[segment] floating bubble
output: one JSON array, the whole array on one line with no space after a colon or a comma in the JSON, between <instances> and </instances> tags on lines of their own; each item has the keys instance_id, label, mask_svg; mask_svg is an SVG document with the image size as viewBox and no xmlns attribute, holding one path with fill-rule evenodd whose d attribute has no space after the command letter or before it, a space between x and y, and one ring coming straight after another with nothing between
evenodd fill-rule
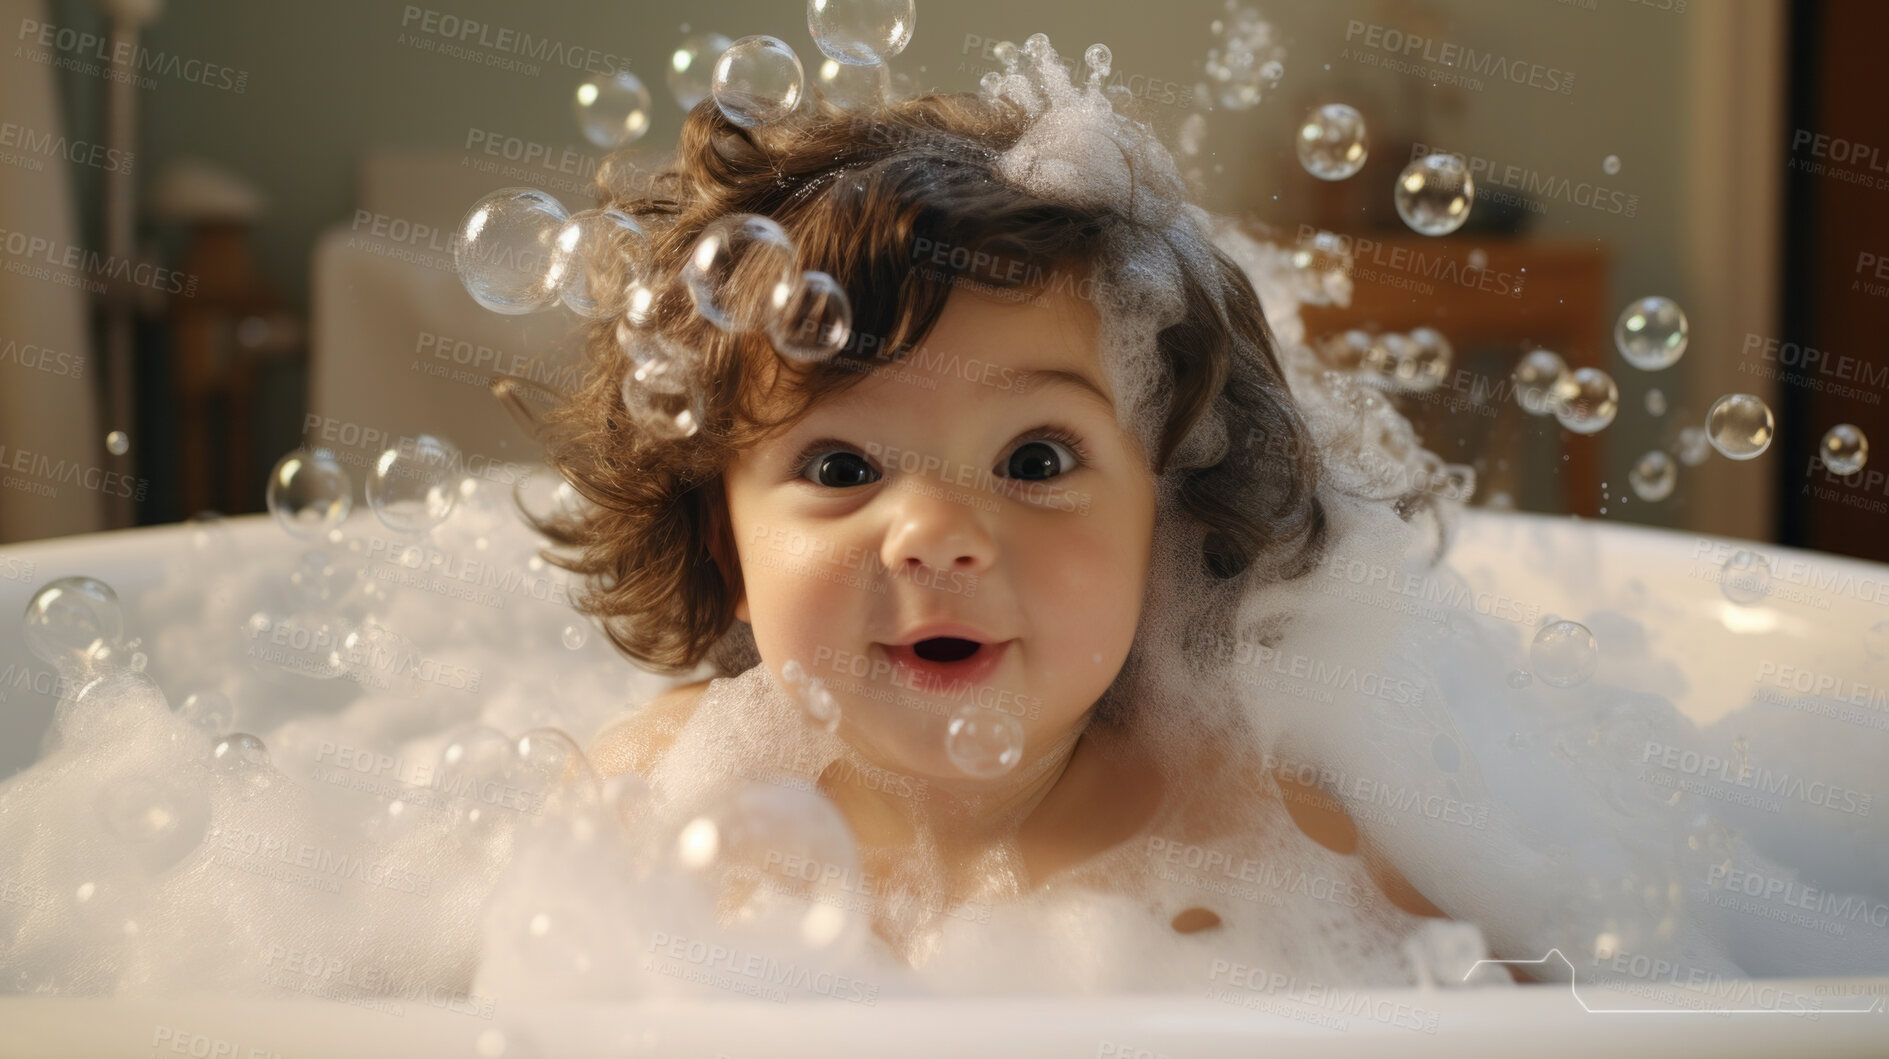
<instances>
[{"instance_id":1,"label":"floating bubble","mask_svg":"<svg viewBox=\"0 0 1889 1059\"><path fill-rule=\"evenodd\" d=\"M1667 399L1661 390L1654 388L1646 393L1644 402L1646 411L1652 416L1662 416L1667 410Z\"/></svg>"},{"instance_id":2,"label":"floating bubble","mask_svg":"<svg viewBox=\"0 0 1889 1059\"><path fill-rule=\"evenodd\" d=\"M1305 171L1322 180L1333 181L1346 179L1356 174L1366 162L1368 152L1364 119L1356 109L1344 104L1333 103L1316 107L1308 112L1300 127L1296 143L1298 156Z\"/></svg>"},{"instance_id":3,"label":"floating bubble","mask_svg":"<svg viewBox=\"0 0 1889 1059\"><path fill-rule=\"evenodd\" d=\"M620 392L626 412L637 428L659 439L674 440L691 436L700 429L706 412L706 401L700 389L691 382L692 357L662 335L636 335L626 350L627 367Z\"/></svg>"},{"instance_id":4,"label":"floating bubble","mask_svg":"<svg viewBox=\"0 0 1889 1059\"><path fill-rule=\"evenodd\" d=\"M1609 175L1616 175L1620 172L1621 166L1621 159L1616 155L1610 155L1604 158L1602 164L1603 172Z\"/></svg>"},{"instance_id":5,"label":"floating bubble","mask_svg":"<svg viewBox=\"0 0 1889 1059\"><path fill-rule=\"evenodd\" d=\"M1571 377L1572 387L1568 397L1554 407L1556 420L1566 429L1579 434L1594 434L1611 424L1618 410L1618 390L1612 378L1599 368L1585 367L1576 370Z\"/></svg>"},{"instance_id":6,"label":"floating bubble","mask_svg":"<svg viewBox=\"0 0 1889 1059\"><path fill-rule=\"evenodd\" d=\"M1704 428L1691 426L1681 429L1677 443L1677 454L1681 463L1694 467L1702 465L1709 459L1711 447Z\"/></svg>"},{"instance_id":7,"label":"floating bubble","mask_svg":"<svg viewBox=\"0 0 1889 1059\"><path fill-rule=\"evenodd\" d=\"M1023 734L1020 722L1007 714L980 707L973 703L960 708L950 719L947 730L946 749L949 760L967 775L982 779L1003 775L1016 766L1022 757Z\"/></svg>"},{"instance_id":8,"label":"floating bubble","mask_svg":"<svg viewBox=\"0 0 1889 1059\"><path fill-rule=\"evenodd\" d=\"M775 220L755 214L732 214L712 220L698 237L680 273L699 313L719 329L737 333L756 329L770 306L788 304L802 274L795 266L795 246L786 231Z\"/></svg>"},{"instance_id":9,"label":"floating bubble","mask_svg":"<svg viewBox=\"0 0 1889 1059\"><path fill-rule=\"evenodd\" d=\"M1617 348L1629 363L1642 370L1655 371L1669 367L1680 359L1687 347L1689 328L1685 314L1671 299L1661 296L1652 296L1637 300L1625 307L1617 321L1614 336Z\"/></svg>"},{"instance_id":10,"label":"floating bubble","mask_svg":"<svg viewBox=\"0 0 1889 1059\"><path fill-rule=\"evenodd\" d=\"M545 727L528 731L518 739L515 748L518 785L541 804L557 812L596 805L601 797L601 783L591 763L572 737L561 729Z\"/></svg>"},{"instance_id":11,"label":"floating bubble","mask_svg":"<svg viewBox=\"0 0 1889 1059\"><path fill-rule=\"evenodd\" d=\"M777 38L765 35L752 35L737 40L723 52L714 64L711 88L717 106L730 121L746 129L780 120L798 107L804 87L804 72L799 59L791 47Z\"/></svg>"},{"instance_id":12,"label":"floating bubble","mask_svg":"<svg viewBox=\"0 0 1889 1059\"><path fill-rule=\"evenodd\" d=\"M611 150L633 143L646 133L650 125L651 95L640 78L625 69L611 74L595 74L582 81L576 89L573 100L575 113L580 128L588 141L599 148Z\"/></svg>"},{"instance_id":13,"label":"floating bubble","mask_svg":"<svg viewBox=\"0 0 1889 1059\"><path fill-rule=\"evenodd\" d=\"M214 745L211 755L211 766L220 771L234 773L266 769L271 766L270 756L263 740L251 734L238 732L225 736Z\"/></svg>"},{"instance_id":14,"label":"floating bubble","mask_svg":"<svg viewBox=\"0 0 1889 1059\"><path fill-rule=\"evenodd\" d=\"M266 504L279 525L292 535L306 539L321 539L346 520L352 508L352 483L347 471L339 464L333 453L325 449L306 450L298 449L282 457L272 470L266 489Z\"/></svg>"},{"instance_id":15,"label":"floating bubble","mask_svg":"<svg viewBox=\"0 0 1889 1059\"><path fill-rule=\"evenodd\" d=\"M573 215L558 234L558 247L565 260L559 291L563 305L582 316L598 320L622 312L628 288L644 269L648 251L647 237L641 225L632 217L616 209L591 209Z\"/></svg>"},{"instance_id":16,"label":"floating bubble","mask_svg":"<svg viewBox=\"0 0 1889 1059\"><path fill-rule=\"evenodd\" d=\"M1552 351L1537 348L1524 355L1517 364L1512 374L1517 399L1522 408L1531 415L1546 416L1574 396L1575 388L1572 375L1563 358Z\"/></svg>"},{"instance_id":17,"label":"floating bubble","mask_svg":"<svg viewBox=\"0 0 1889 1059\"><path fill-rule=\"evenodd\" d=\"M455 266L464 286L476 302L490 311L511 315L530 313L550 307L559 297L568 263L558 240L571 216L562 204L552 195L534 188L507 188L491 193L474 204L462 221L454 241Z\"/></svg>"},{"instance_id":18,"label":"floating bubble","mask_svg":"<svg viewBox=\"0 0 1889 1059\"><path fill-rule=\"evenodd\" d=\"M588 641L588 626L581 622L573 622L566 625L562 631L560 639L565 648L574 651L581 649Z\"/></svg>"},{"instance_id":19,"label":"floating bubble","mask_svg":"<svg viewBox=\"0 0 1889 1059\"><path fill-rule=\"evenodd\" d=\"M1868 455L1868 440L1859 427L1846 423L1834 426L1827 431L1820 442L1819 454L1824 464L1831 472L1841 476L1848 476L1860 472L1866 464Z\"/></svg>"},{"instance_id":20,"label":"floating bubble","mask_svg":"<svg viewBox=\"0 0 1889 1059\"><path fill-rule=\"evenodd\" d=\"M1437 152L1418 158L1405 167L1394 188L1394 202L1398 213L1408 226L1421 234L1432 236L1446 235L1460 228L1469 216L1474 196L1474 181L1463 158L1459 155Z\"/></svg>"},{"instance_id":21,"label":"floating bubble","mask_svg":"<svg viewBox=\"0 0 1889 1059\"><path fill-rule=\"evenodd\" d=\"M113 430L106 437L106 449L113 455L123 456L128 452L129 446L128 436L125 432Z\"/></svg>"},{"instance_id":22,"label":"floating bubble","mask_svg":"<svg viewBox=\"0 0 1889 1059\"><path fill-rule=\"evenodd\" d=\"M459 482L463 476L459 451L448 442L423 433L381 453L368 477L366 493L375 515L387 527L401 533L415 534L426 532L447 519L457 502Z\"/></svg>"},{"instance_id":23,"label":"floating bubble","mask_svg":"<svg viewBox=\"0 0 1889 1059\"><path fill-rule=\"evenodd\" d=\"M117 649L123 638L123 612L115 591L105 582L82 575L52 580L37 590L27 605L21 626L26 645L38 658L62 670L82 665L100 649Z\"/></svg>"},{"instance_id":24,"label":"floating bubble","mask_svg":"<svg viewBox=\"0 0 1889 1059\"><path fill-rule=\"evenodd\" d=\"M229 732L235 721L235 708L228 696L216 689L207 689L191 693L183 699L177 710L178 716L193 726L207 733L218 734Z\"/></svg>"},{"instance_id":25,"label":"floating bubble","mask_svg":"<svg viewBox=\"0 0 1889 1059\"><path fill-rule=\"evenodd\" d=\"M1774 433L1774 419L1768 406L1758 397L1750 394L1730 394L1721 397L1714 403L1707 416L1705 426L1706 435L1713 448L1728 458L1741 461L1755 458L1767 450Z\"/></svg>"},{"instance_id":26,"label":"floating bubble","mask_svg":"<svg viewBox=\"0 0 1889 1059\"><path fill-rule=\"evenodd\" d=\"M807 0L807 21L810 34L819 50L830 59L841 64L859 66L879 65L901 53L910 41L915 25L915 0Z\"/></svg>"},{"instance_id":27,"label":"floating bubble","mask_svg":"<svg viewBox=\"0 0 1889 1059\"><path fill-rule=\"evenodd\" d=\"M1753 551L1741 549L1728 558L1721 567L1720 582L1723 595L1734 603L1747 606L1756 604L1769 594L1772 581L1771 566L1763 556Z\"/></svg>"},{"instance_id":28,"label":"floating bubble","mask_svg":"<svg viewBox=\"0 0 1889 1059\"><path fill-rule=\"evenodd\" d=\"M1649 502L1661 501L1672 494L1677 479L1677 469L1675 463L1666 453L1652 449L1641 456L1629 473L1630 484L1639 498Z\"/></svg>"},{"instance_id":29,"label":"floating bubble","mask_svg":"<svg viewBox=\"0 0 1889 1059\"><path fill-rule=\"evenodd\" d=\"M1108 78L1112 65L1112 51L1103 43L1093 43L1085 50L1084 61L1090 72L1090 82L1099 82Z\"/></svg>"},{"instance_id":30,"label":"floating bubble","mask_svg":"<svg viewBox=\"0 0 1889 1059\"><path fill-rule=\"evenodd\" d=\"M666 74L667 84L680 107L685 111L691 110L703 99L710 95L712 73L721 56L733 43L730 38L718 33L690 34L680 43L671 55L670 67Z\"/></svg>"},{"instance_id":31,"label":"floating bubble","mask_svg":"<svg viewBox=\"0 0 1889 1059\"><path fill-rule=\"evenodd\" d=\"M791 288L776 286L774 290L780 301L774 305L768 324L769 341L780 355L794 361L808 362L824 361L845 348L851 336L852 315L849 301L843 288L831 275L820 271L806 271Z\"/></svg>"},{"instance_id":32,"label":"floating bubble","mask_svg":"<svg viewBox=\"0 0 1889 1059\"><path fill-rule=\"evenodd\" d=\"M1599 654L1596 640L1589 629L1577 622L1558 620L1544 626L1536 635L1530 650L1530 668L1534 676L1556 688L1571 688L1586 682L1597 668Z\"/></svg>"}]
</instances>

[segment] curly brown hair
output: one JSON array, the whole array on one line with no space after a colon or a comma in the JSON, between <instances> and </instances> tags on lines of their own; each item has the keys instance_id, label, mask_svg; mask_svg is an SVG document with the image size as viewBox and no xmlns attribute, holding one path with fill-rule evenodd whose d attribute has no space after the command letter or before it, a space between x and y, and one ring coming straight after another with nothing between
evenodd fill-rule
<instances>
[{"instance_id":1,"label":"curly brown hair","mask_svg":"<svg viewBox=\"0 0 1889 1059\"><path fill-rule=\"evenodd\" d=\"M525 516L558 547L543 557L586 579L574 599L625 654L659 673L688 673L707 659L724 676L755 664L751 631L734 616L742 582L719 476L735 455L775 430L790 427L817 402L910 352L937 322L956 279L998 289L1018 286L1015 268L972 272L981 261L1096 262L1105 236L1131 225L1135 239L1172 239L1114 205L1055 202L1001 180L998 160L1027 131L1030 115L1014 102L967 93L920 95L858 112L816 102L763 129L738 127L706 99L686 116L675 156L636 194L599 179L601 204L630 214L650 231L652 287L664 292L640 324L691 353L703 400L700 430L688 438L662 438L635 428L620 396L628 363L611 320L591 327L582 385L548 412L540 425L547 461L590 503L588 511ZM1256 292L1238 265L1214 248L1207 269L1198 248L1180 254L1183 318L1157 334L1164 416L1149 450L1157 476L1202 421L1217 415L1216 453L1176 471L1178 504L1203 533L1199 562L1212 579L1299 576L1315 563L1326 533L1314 446L1282 373ZM694 310L677 277L699 235L715 219L742 213L771 217L793 237L799 269L825 271L842 286L854 311L852 339L828 361L806 364L781 359L763 335L720 331ZM1261 463L1239 453L1227 438L1288 439ZM953 254L942 264L914 262L923 247L961 247L989 255Z\"/></svg>"}]
</instances>

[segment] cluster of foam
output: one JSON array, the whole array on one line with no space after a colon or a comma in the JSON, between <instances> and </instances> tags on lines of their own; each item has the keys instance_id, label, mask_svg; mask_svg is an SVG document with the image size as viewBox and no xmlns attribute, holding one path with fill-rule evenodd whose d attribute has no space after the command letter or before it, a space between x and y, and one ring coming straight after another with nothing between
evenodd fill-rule
<instances>
[{"instance_id":1,"label":"cluster of foam","mask_svg":"<svg viewBox=\"0 0 1889 1059\"><path fill-rule=\"evenodd\" d=\"M1004 160L1006 178L1045 196L1116 203L1125 218L1103 254L1102 354L1129 423L1151 442L1166 411L1154 339L1182 316L1182 269L1213 277L1216 249L1240 265L1261 297L1284 374L1322 457L1327 561L1299 580L1212 580L1200 562L1205 533L1181 513L1179 480L1240 444L1217 413L1202 420L1159 484L1155 554L1136 647L1116 687L1133 735L1157 751L1172 787L1146 832L1026 896L1014 842L996 849L965 904L910 898L941 886L946 867L922 831L883 889L858 885L879 850L852 845L817 786L834 763L865 771L859 753L809 718L743 641L747 671L715 682L652 774L600 783L576 745L667 682L628 667L557 600L568 587L489 485L475 482L456 516L423 542L391 541L364 517L348 524L326 562L298 561L290 543L242 556L211 527L162 590L137 599L132 624L150 635L150 676L115 670L66 690L44 758L0 787L0 878L29 899L0 902L0 979L12 990L93 993L174 987L471 1009L523 999L625 999L741 989L755 960L812 972L779 985L782 998L929 991L1198 990L1217 956L1327 987L1458 981L1491 942L1507 956L1626 951L1708 971L1881 969L1883 938L1860 932L1835 949L1826 936L1690 899L1684 887L1716 868L1796 879L1758 848L1782 848L1754 826L1733 833L1700 797L1655 798L1627 773L1645 743L1701 748L1704 738L1661 697L1597 684L1554 706L1501 680L1524 660L1526 632L1451 603L1440 621L1412 613L1399 579L1455 580L1440 554L1463 489L1381 395L1321 366L1306 344L1298 305L1321 296L1284 251L1181 202L1171 160L1147 131L1115 115L1096 86L1074 88L1045 40L1033 40L997 90L1031 109L1035 124ZM1283 772L1353 808L1358 830L1428 897L1474 927L1431 924L1384 901L1364 862L1306 838L1272 777ZM370 618L425 664L375 678L271 647L269 631L356 628ZM270 749L268 761L214 759L214 737L166 709L166 698L217 688ZM471 560L498 572L500 606L442 605ZM1199 904L1213 908L1219 927L1179 936L1169 920ZM1818 833L1833 847L1884 838L1852 819ZM768 856L786 850L821 868L810 892ZM1824 857L1823 883L1865 894L1874 882ZM1241 875L1190 874L1194 850ZM440 677L451 668L480 675L477 695ZM1643 686L1656 686L1663 662L1646 657ZM1387 577L1335 577L1355 564Z\"/></svg>"}]
</instances>

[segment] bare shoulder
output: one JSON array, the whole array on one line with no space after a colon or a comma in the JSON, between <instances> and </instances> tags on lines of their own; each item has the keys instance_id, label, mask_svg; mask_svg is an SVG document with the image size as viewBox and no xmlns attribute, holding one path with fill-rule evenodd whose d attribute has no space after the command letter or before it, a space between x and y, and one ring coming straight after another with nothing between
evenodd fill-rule
<instances>
[{"instance_id":1,"label":"bare shoulder","mask_svg":"<svg viewBox=\"0 0 1889 1059\"><path fill-rule=\"evenodd\" d=\"M631 715L603 730L590 744L589 756L600 777L607 777L628 772L646 775L653 770L687 723L709 681L704 680L671 689L634 710Z\"/></svg>"}]
</instances>

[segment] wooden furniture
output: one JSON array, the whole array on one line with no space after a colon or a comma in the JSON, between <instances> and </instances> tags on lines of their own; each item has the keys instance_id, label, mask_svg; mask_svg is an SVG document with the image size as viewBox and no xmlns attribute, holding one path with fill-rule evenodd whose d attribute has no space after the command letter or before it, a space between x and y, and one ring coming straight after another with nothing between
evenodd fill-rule
<instances>
[{"instance_id":1,"label":"wooden furniture","mask_svg":"<svg viewBox=\"0 0 1889 1059\"><path fill-rule=\"evenodd\" d=\"M1534 422L1513 400L1509 370L1526 351L1538 345L1561 354L1571 368L1607 365L1611 331L1608 288L1610 261L1607 246L1597 241L1562 241L1482 235L1427 238L1407 231L1351 236L1353 293L1349 307L1305 306L1302 310L1308 341L1353 327L1376 332L1405 332L1424 325L1438 329L1456 350L1451 375L1439 392L1424 398L1401 397L1398 402L1426 442L1448 461L1469 463L1485 453L1492 458L1479 475L1478 498L1486 498L1520 468L1520 459L1498 468L1498 455L1517 452L1521 434ZM1605 433L1584 437L1557 429L1561 454L1559 501L1564 512L1593 516L1603 504L1600 487ZM1497 406L1493 414L1464 415L1464 404L1489 395Z\"/></svg>"}]
</instances>

